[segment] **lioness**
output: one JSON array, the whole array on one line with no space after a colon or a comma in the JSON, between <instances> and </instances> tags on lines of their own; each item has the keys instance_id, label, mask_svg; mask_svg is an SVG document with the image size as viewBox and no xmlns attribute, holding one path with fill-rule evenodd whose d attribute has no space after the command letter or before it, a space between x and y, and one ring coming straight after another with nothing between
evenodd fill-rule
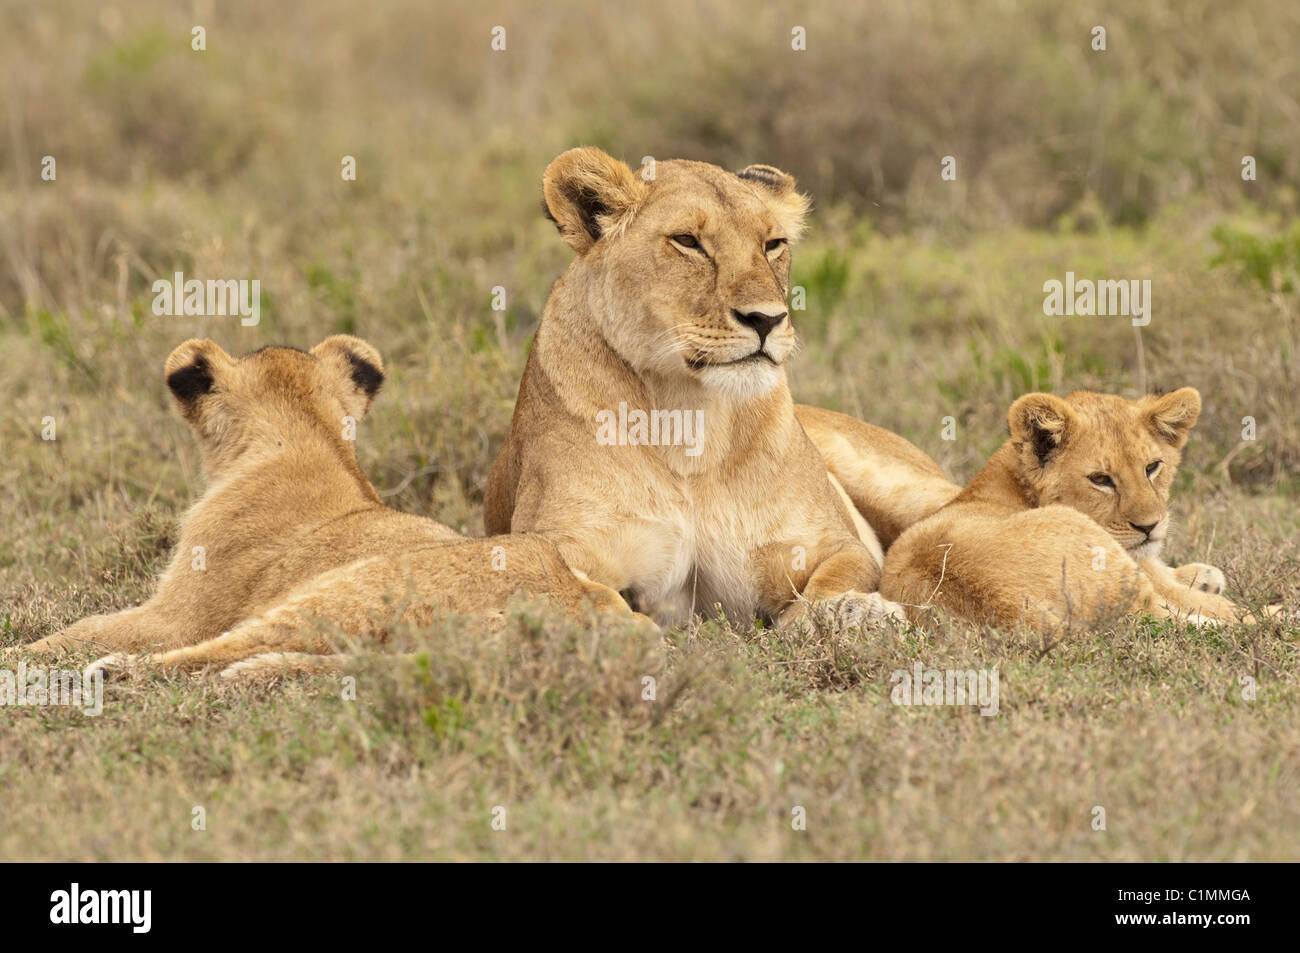
<instances>
[{"instance_id":1,"label":"lioness","mask_svg":"<svg viewBox=\"0 0 1300 953\"><path fill-rule=\"evenodd\" d=\"M358 338L336 334L307 352L283 347L267 347L236 360L210 340L188 340L175 349L165 363L165 381L199 445L209 488L183 519L178 546L151 599L140 607L84 619L62 632L24 648L37 652L87 646L101 651L158 653L148 659L177 670L229 664L268 652L267 664L279 666L283 653L329 654L335 649L316 624L324 620L348 635L382 638L399 618L423 623L440 611L498 615L517 590L545 597L580 619L594 608L632 619L628 606L614 590L573 576L553 545L536 535L469 540L445 525L388 508L359 469L351 434L384 380L378 351Z\"/></svg>"},{"instance_id":2,"label":"lioness","mask_svg":"<svg viewBox=\"0 0 1300 953\"><path fill-rule=\"evenodd\" d=\"M1219 569L1199 563L1172 569L1157 558L1168 530L1167 496L1189 432L1199 416L1202 401L1196 389L1185 388L1136 400L1081 391L1064 398L1031 392L1015 401L1008 414L1010 438L952 502L904 532L887 553L880 590L886 597L905 603L909 617L918 618L927 606L937 606L966 618L1006 625L1022 619L1040 630L1088 620L1103 611L1146 611L1158 616L1189 616L1198 620L1238 620L1245 613L1222 595L1224 579Z\"/></svg>"},{"instance_id":3,"label":"lioness","mask_svg":"<svg viewBox=\"0 0 1300 953\"><path fill-rule=\"evenodd\" d=\"M636 606L668 624L719 604L728 616L790 621L806 611L807 599L828 598L840 624L858 624L894 611L876 592L883 552L874 532L836 485L796 417L783 366L797 343L786 307L792 245L800 236L809 204L790 176L770 166L753 165L736 174L699 161L661 161L639 174L595 147L569 150L552 161L543 175L544 209L576 256L550 293L524 372L509 433L489 475L485 503L488 533L535 532L554 540L569 566L622 593Z\"/></svg>"}]
</instances>

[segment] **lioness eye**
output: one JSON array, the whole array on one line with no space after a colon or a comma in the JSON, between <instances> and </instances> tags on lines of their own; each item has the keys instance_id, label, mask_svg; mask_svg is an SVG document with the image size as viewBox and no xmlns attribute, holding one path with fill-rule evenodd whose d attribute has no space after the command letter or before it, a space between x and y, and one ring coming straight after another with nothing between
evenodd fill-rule
<instances>
[{"instance_id":1,"label":"lioness eye","mask_svg":"<svg viewBox=\"0 0 1300 953\"><path fill-rule=\"evenodd\" d=\"M1105 487L1113 487L1114 483L1111 477L1102 473L1094 473L1089 475L1088 479L1095 485Z\"/></svg>"},{"instance_id":2,"label":"lioness eye","mask_svg":"<svg viewBox=\"0 0 1300 953\"><path fill-rule=\"evenodd\" d=\"M1159 468L1162 461L1155 461L1146 466L1146 472L1148 476L1152 476Z\"/></svg>"},{"instance_id":3,"label":"lioness eye","mask_svg":"<svg viewBox=\"0 0 1300 953\"><path fill-rule=\"evenodd\" d=\"M693 235L686 234L673 235L671 240L682 247L693 249L699 247L699 243Z\"/></svg>"},{"instance_id":4,"label":"lioness eye","mask_svg":"<svg viewBox=\"0 0 1300 953\"><path fill-rule=\"evenodd\" d=\"M787 244L787 240L783 238L774 238L767 241L765 245L765 249L766 253L771 254L779 251Z\"/></svg>"}]
</instances>

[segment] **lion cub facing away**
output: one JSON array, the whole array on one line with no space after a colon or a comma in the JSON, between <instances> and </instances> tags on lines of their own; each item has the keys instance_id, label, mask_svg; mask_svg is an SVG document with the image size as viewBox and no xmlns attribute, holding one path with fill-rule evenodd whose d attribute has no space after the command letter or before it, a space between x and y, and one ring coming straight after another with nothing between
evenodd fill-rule
<instances>
[{"instance_id":1,"label":"lion cub facing away","mask_svg":"<svg viewBox=\"0 0 1300 953\"><path fill-rule=\"evenodd\" d=\"M1063 398L1037 392L1018 398L1009 411L1010 438L953 502L905 531L887 552L880 589L884 597L904 603L912 618L931 605L963 617L1005 625L1022 619L1040 630L1087 620L1106 610L1147 611L1157 616L1186 615L1203 620L1236 621L1246 613L1221 595L1223 576L1215 567L1192 563L1175 570L1156 559L1168 529L1167 496L1189 432L1201 412L1200 394L1191 387L1135 400L1081 391Z\"/></svg>"},{"instance_id":2,"label":"lion cub facing away","mask_svg":"<svg viewBox=\"0 0 1300 953\"><path fill-rule=\"evenodd\" d=\"M317 624L325 621L350 636L384 637L398 617L421 625L441 611L499 615L516 590L545 596L568 614L585 619L589 610L608 610L630 620L636 618L616 591L574 576L553 545L536 535L469 540L443 524L388 508L359 469L350 432L369 407L384 378L379 353L361 339L336 334L308 352L271 346L234 360L210 340L186 340L165 361L165 380L199 444L209 488L183 519L178 547L152 598L142 606L82 620L65 631L26 647L36 651L86 646L123 653L154 652L149 660L178 671L225 664L272 652L265 664L281 667L284 653L330 654L336 650ZM294 667L305 670L336 667L324 661L297 658Z\"/></svg>"}]
</instances>

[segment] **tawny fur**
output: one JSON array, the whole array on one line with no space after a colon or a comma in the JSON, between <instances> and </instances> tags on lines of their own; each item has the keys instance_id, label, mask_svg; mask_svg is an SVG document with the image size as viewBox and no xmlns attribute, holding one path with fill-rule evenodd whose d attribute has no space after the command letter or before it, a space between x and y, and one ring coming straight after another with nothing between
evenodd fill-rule
<instances>
[{"instance_id":1,"label":"tawny fur","mask_svg":"<svg viewBox=\"0 0 1300 953\"><path fill-rule=\"evenodd\" d=\"M921 450L899 435L840 413L807 405L797 405L795 411L796 417L817 448L833 478L842 486L855 510L867 521L883 548L891 546L904 530L951 502L961 491L961 487L949 480L936 462Z\"/></svg>"},{"instance_id":2,"label":"tawny fur","mask_svg":"<svg viewBox=\"0 0 1300 953\"><path fill-rule=\"evenodd\" d=\"M909 618L921 619L932 606L966 618L1005 626L1021 621L1044 631L1066 624L1087 624L1101 614L1139 611L1204 620L1236 621L1247 614L1221 595L1223 576L1216 568L1196 563L1173 570L1156 558L1168 531L1168 493L1190 430L1199 415L1202 400L1195 389L1184 388L1169 394L1132 399L1080 391L1063 398L1033 393L1016 400L1009 413L1010 438L953 501L905 531L886 553L881 593L906 605Z\"/></svg>"},{"instance_id":3,"label":"tawny fur","mask_svg":"<svg viewBox=\"0 0 1300 953\"><path fill-rule=\"evenodd\" d=\"M308 353L281 347L265 348L235 361L210 340L188 340L169 356L164 371L180 412L190 424L201 450L209 488L183 519L177 549L154 594L143 606L82 620L61 633L25 647L35 653L84 647L100 653L153 653L151 660L179 670L227 664L262 653L330 653L337 648L327 633L381 642L399 619L422 624L443 611L500 619L510 597L521 592L545 598L579 619L596 610L635 618L617 592L574 576L552 543L535 535L469 540L443 524L387 508L357 465L352 434L382 381L382 365L376 349L355 337L332 336Z\"/></svg>"},{"instance_id":4,"label":"tawny fur","mask_svg":"<svg viewBox=\"0 0 1300 953\"><path fill-rule=\"evenodd\" d=\"M863 620L891 610L877 596L881 550L869 526L856 520L795 415L783 365L797 344L786 307L792 242L799 236L808 204L789 175L767 166L753 166L737 174L700 162L661 161L639 173L595 148L580 148L559 155L544 172L543 195L548 214L577 255L551 292L523 375L510 432L489 476L485 505L488 532L539 532L556 543L568 564L615 590L631 592L632 603L667 623L720 606L732 618L762 616L786 621L801 617L810 598L831 597L857 606L848 616ZM617 411L621 402L630 410L703 412L703 441L697 456L682 445L607 446L598 442L598 413ZM753 323L753 314L775 319L765 334Z\"/></svg>"}]
</instances>

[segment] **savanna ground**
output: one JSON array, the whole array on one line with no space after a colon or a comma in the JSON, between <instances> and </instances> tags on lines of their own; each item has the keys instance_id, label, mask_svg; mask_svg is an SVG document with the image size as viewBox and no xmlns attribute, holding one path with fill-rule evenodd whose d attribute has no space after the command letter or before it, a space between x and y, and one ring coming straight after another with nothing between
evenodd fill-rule
<instances>
[{"instance_id":1,"label":"savanna ground","mask_svg":"<svg viewBox=\"0 0 1300 953\"><path fill-rule=\"evenodd\" d=\"M482 495L543 301L569 254L539 212L540 170L564 147L592 142L636 164L643 155L776 164L794 173L818 205L793 269L808 306L794 316L805 347L789 370L796 398L850 412L904 434L965 480L1002 439L1007 405L1022 391L1197 386L1206 402L1176 487L1170 559L1221 565L1238 600L1300 604L1298 285L1300 281L1300 10L1287 1L1114 3L822 4L795 12L740 3L450 5L409 2L184 5L55 1L0 5L0 460L0 644L16 644L144 599L201 484L196 450L161 384L161 361L185 337L207 335L235 354L272 342L306 347L339 330L366 336L389 361L390 379L358 439L361 463L390 503L480 535ZM920 632L774 634L744 620L703 622L656 641L617 631L586 633L521 607L505 633L485 639L454 620L422 633L423 666L368 659L348 701L336 677L239 688L210 678L148 678L109 684L100 718L61 709L0 709L0 859L897 859L1252 860L1300 858L1300 632L1281 624L1201 630L1129 618L1054 639L946 622ZM1122 317L1045 317L1041 284L1070 270L1085 278L1151 278L1154 316L1140 334ZM179 270L189 277L260 278L262 322L153 315L151 282ZM924 667L1000 670L1000 713L891 705L891 671ZM507 51L490 52L490 30L507 26ZM790 51L792 25L807 28L808 50ZM190 50L192 25L207 27L207 51ZM957 181L940 181L942 156L957 157ZM341 181L341 156L357 157L357 181ZM1097 24L1108 27L1106 52L1089 48ZM644 675L657 678L657 701L641 700ZM507 830L490 829L493 807L507 808ZM56 180L39 177L44 155L57 158ZM1257 180L1241 180L1244 155L1256 157ZM491 311L493 287L506 288L507 310ZM793 807L806 808L807 830L792 831ZM206 809L206 831L191 830L193 807Z\"/></svg>"}]
</instances>

